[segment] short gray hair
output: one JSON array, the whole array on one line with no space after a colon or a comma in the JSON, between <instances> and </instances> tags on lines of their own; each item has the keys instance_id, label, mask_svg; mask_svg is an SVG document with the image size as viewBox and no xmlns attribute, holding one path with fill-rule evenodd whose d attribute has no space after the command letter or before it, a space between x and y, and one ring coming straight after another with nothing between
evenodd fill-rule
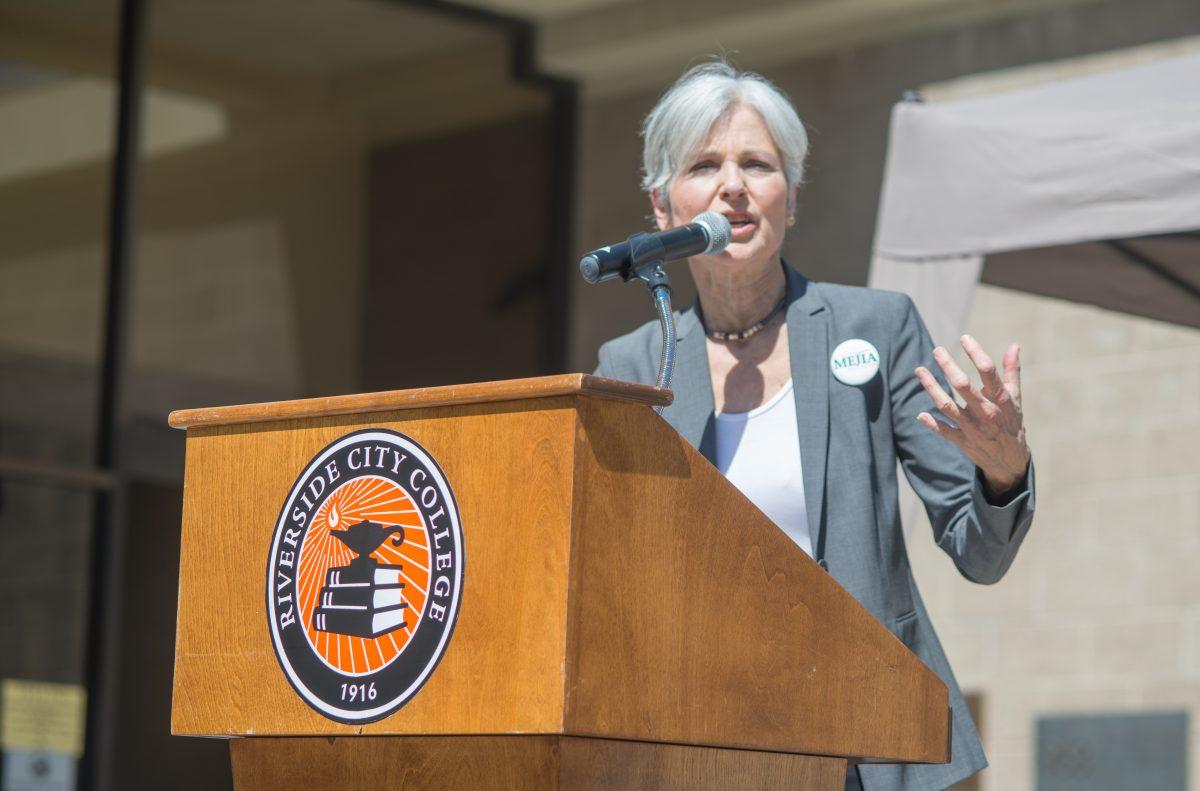
<instances>
[{"instance_id":1,"label":"short gray hair","mask_svg":"<svg viewBox=\"0 0 1200 791\"><path fill-rule=\"evenodd\" d=\"M719 61L697 65L685 72L662 96L643 122L643 190L658 190L665 203L667 186L690 156L694 155L703 144L714 124L739 104L751 107L761 116L782 158L783 169L789 188L802 182L808 143L807 133L791 102L781 90L761 75L751 72L740 72L727 62Z\"/></svg>"}]
</instances>

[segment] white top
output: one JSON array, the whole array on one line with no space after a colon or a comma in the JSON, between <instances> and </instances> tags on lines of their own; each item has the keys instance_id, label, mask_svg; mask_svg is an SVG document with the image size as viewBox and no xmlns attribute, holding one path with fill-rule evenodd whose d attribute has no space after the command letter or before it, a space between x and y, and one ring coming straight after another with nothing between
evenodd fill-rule
<instances>
[{"instance_id":1,"label":"white top","mask_svg":"<svg viewBox=\"0 0 1200 791\"><path fill-rule=\"evenodd\" d=\"M780 391L764 404L746 413L716 413L716 466L743 493L809 555L813 554L806 509L793 385L790 379Z\"/></svg>"}]
</instances>

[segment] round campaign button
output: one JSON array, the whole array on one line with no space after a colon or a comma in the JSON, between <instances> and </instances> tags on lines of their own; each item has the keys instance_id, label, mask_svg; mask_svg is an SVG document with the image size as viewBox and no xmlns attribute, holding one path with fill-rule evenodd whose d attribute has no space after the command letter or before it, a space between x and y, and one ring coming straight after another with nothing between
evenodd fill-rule
<instances>
[{"instance_id":1,"label":"round campaign button","mask_svg":"<svg viewBox=\"0 0 1200 791\"><path fill-rule=\"evenodd\" d=\"M833 351L830 361L831 370L836 379L842 383L855 386L864 384L876 376L879 368L879 356L877 348L866 340L855 338L840 343Z\"/></svg>"}]
</instances>

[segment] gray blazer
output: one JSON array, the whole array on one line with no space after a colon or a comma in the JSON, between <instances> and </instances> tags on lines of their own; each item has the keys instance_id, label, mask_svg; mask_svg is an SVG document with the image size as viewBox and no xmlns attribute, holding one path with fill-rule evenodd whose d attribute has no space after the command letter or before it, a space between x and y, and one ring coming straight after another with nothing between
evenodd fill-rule
<instances>
[{"instance_id":1,"label":"gray blazer","mask_svg":"<svg viewBox=\"0 0 1200 791\"><path fill-rule=\"evenodd\" d=\"M809 281L787 266L787 327L808 518L814 544L834 578L931 668L949 687L952 716L952 763L940 765L860 765L860 774L865 791L943 789L987 766L977 733L912 576L900 520L897 489L897 460L925 505L936 542L968 580L988 585L1004 576L1032 522L1035 501L1032 463L1023 489L1003 507L987 503L975 468L958 449L919 424L915 415L935 408L914 374L915 367L925 364L951 393L933 359L931 339L910 299L902 294ZM703 329L693 305L677 314L678 347L673 402L662 416L711 462L715 457L714 402ZM597 375L652 385L656 376L662 338L656 321L601 346ZM880 369L872 380L861 386L845 385L832 376L829 360L834 347L853 337L870 341L880 352Z\"/></svg>"}]
</instances>

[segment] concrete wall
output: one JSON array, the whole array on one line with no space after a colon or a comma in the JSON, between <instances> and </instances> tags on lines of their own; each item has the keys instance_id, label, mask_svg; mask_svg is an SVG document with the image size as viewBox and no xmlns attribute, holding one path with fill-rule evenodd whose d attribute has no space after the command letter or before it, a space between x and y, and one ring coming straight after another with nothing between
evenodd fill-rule
<instances>
[{"instance_id":1,"label":"concrete wall","mask_svg":"<svg viewBox=\"0 0 1200 791\"><path fill-rule=\"evenodd\" d=\"M921 591L963 690L982 693L984 745L992 765L983 776L986 791L1034 789L1036 719L1039 715L1181 709L1190 711L1191 786L1200 787L1200 731L1195 725L1200 712L1200 476L1200 331L990 286L979 287L968 328L989 350L1015 340L1022 343L1025 421L1036 464L1039 503L1035 523L1008 575L994 587L967 583L932 542L924 514L909 539L909 553Z\"/></svg>"},{"instance_id":2,"label":"concrete wall","mask_svg":"<svg viewBox=\"0 0 1200 791\"><path fill-rule=\"evenodd\" d=\"M762 71L789 93L810 130L812 144L806 187L802 190L797 224L784 247L785 259L815 279L857 284L866 282L891 107L908 89L965 75L1126 47L1200 32L1200 5L1191 0L1110 0L1017 19L984 23L918 35L805 61L762 63L750 51L734 56L741 66ZM658 97L655 92L585 103L582 109L575 239L580 253L646 228L648 203L637 187L640 162L639 122ZM598 345L605 339L630 330L651 317L644 298L633 287L610 283L592 287L575 278L570 369L592 370ZM671 273L683 300L694 294L684 266L676 266Z\"/></svg>"}]
</instances>

